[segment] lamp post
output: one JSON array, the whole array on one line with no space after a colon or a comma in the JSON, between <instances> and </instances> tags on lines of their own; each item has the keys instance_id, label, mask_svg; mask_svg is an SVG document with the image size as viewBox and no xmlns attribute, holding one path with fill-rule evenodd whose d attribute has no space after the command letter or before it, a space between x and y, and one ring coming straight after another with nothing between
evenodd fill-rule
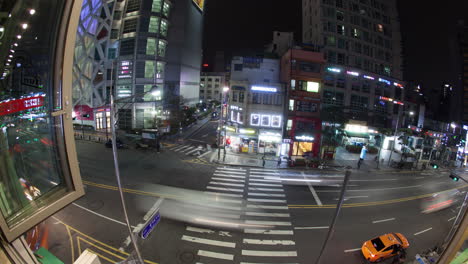
<instances>
[{"instance_id":1,"label":"lamp post","mask_svg":"<svg viewBox=\"0 0 468 264\"><path fill-rule=\"evenodd\" d=\"M391 159L392 155L395 150L395 144L396 146L398 128L400 116L400 113L398 113L397 116L397 120L394 133L394 141L390 154L388 164L390 167ZM405 113L409 113L411 117L415 113L412 111L400 111L403 113L403 117L405 118ZM404 123L404 119L403 120Z\"/></svg>"},{"instance_id":2,"label":"lamp post","mask_svg":"<svg viewBox=\"0 0 468 264\"><path fill-rule=\"evenodd\" d=\"M450 125L453 130L453 134L455 134L456 129L457 125L455 123L451 123L451 125Z\"/></svg>"},{"instance_id":3,"label":"lamp post","mask_svg":"<svg viewBox=\"0 0 468 264\"><path fill-rule=\"evenodd\" d=\"M224 106L226 99L226 95L229 90L229 87L225 86L226 87L223 87L222 95L221 108L221 116L219 120L218 129L218 162L220 159L221 134L221 130L222 128L224 133L224 137L226 136L226 132L224 116ZM225 143L223 144L224 152L225 154ZM227 101L226 103L226 109L227 107ZM227 108L226 110L226 116L227 114ZM226 141L224 140L223 140L224 142Z\"/></svg>"}]
</instances>

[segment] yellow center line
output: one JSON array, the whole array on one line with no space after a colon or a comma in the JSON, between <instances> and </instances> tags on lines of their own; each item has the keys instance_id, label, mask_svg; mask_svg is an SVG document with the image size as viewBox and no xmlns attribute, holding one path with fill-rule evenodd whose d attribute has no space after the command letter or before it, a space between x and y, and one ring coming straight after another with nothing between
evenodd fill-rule
<instances>
[{"instance_id":1,"label":"yellow center line","mask_svg":"<svg viewBox=\"0 0 468 264\"><path fill-rule=\"evenodd\" d=\"M71 250L72 263L74 263L75 259L74 250L74 246L72 236L69 228L67 227L69 226L65 226L69 237L70 242Z\"/></svg>"}]
</instances>

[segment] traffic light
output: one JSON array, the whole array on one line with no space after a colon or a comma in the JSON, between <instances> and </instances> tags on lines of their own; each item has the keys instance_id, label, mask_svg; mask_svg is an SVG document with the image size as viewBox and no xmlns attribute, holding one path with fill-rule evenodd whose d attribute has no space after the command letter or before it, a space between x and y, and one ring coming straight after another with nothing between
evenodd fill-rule
<instances>
[{"instance_id":1,"label":"traffic light","mask_svg":"<svg viewBox=\"0 0 468 264\"><path fill-rule=\"evenodd\" d=\"M454 181L459 181L459 177L453 174L449 174L451 175L449 177Z\"/></svg>"},{"instance_id":2,"label":"traffic light","mask_svg":"<svg viewBox=\"0 0 468 264\"><path fill-rule=\"evenodd\" d=\"M430 164L434 169L438 169L438 167L439 167L436 163L432 162Z\"/></svg>"}]
</instances>

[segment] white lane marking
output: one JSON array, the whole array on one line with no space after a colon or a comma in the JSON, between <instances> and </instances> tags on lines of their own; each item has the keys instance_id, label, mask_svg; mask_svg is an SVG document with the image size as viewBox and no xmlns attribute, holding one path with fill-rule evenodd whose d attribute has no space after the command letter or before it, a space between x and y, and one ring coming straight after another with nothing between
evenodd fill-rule
<instances>
[{"instance_id":1,"label":"white lane marking","mask_svg":"<svg viewBox=\"0 0 468 264\"><path fill-rule=\"evenodd\" d=\"M265 251L247 250L242 250L242 255L247 256L255 256L274 257L295 257L297 256L297 252L295 251Z\"/></svg>"},{"instance_id":2,"label":"white lane marking","mask_svg":"<svg viewBox=\"0 0 468 264\"><path fill-rule=\"evenodd\" d=\"M226 199L220 198L216 198L214 199L216 202L225 203L233 203L240 204L244 201L240 200Z\"/></svg>"},{"instance_id":3,"label":"white lane marking","mask_svg":"<svg viewBox=\"0 0 468 264\"><path fill-rule=\"evenodd\" d=\"M180 146L181 145L177 146L172 149L173 151L177 151L181 149L189 147L189 146L184 145Z\"/></svg>"},{"instance_id":4,"label":"white lane marking","mask_svg":"<svg viewBox=\"0 0 468 264\"><path fill-rule=\"evenodd\" d=\"M266 245L295 245L295 242L291 240L268 240L250 239L243 239L243 243L246 244Z\"/></svg>"},{"instance_id":5,"label":"white lane marking","mask_svg":"<svg viewBox=\"0 0 468 264\"><path fill-rule=\"evenodd\" d=\"M224 177L230 178L245 179L245 176L230 175L215 173L214 172L213 176Z\"/></svg>"},{"instance_id":6,"label":"white lane marking","mask_svg":"<svg viewBox=\"0 0 468 264\"><path fill-rule=\"evenodd\" d=\"M291 222L272 221L267 221L249 220L244 220L245 224L262 225L280 226L290 226L292 225Z\"/></svg>"},{"instance_id":7,"label":"white lane marking","mask_svg":"<svg viewBox=\"0 0 468 264\"><path fill-rule=\"evenodd\" d=\"M229 186L240 187L244 187L244 184L239 184L227 183L221 182L211 181L210 180L209 185L222 185Z\"/></svg>"},{"instance_id":8,"label":"white lane marking","mask_svg":"<svg viewBox=\"0 0 468 264\"><path fill-rule=\"evenodd\" d=\"M414 188L420 187L423 185L417 185L413 186L399 187L389 188L371 189L347 189L348 193L350 191L360 191L358 192L365 191L376 191L393 190L403 189ZM319 192L341 192L341 190L323 190L321 191L316 191Z\"/></svg>"},{"instance_id":9,"label":"white lane marking","mask_svg":"<svg viewBox=\"0 0 468 264\"><path fill-rule=\"evenodd\" d=\"M273 187L277 187L282 188L282 185L280 184L271 184L259 183L255 183L249 182L249 185L256 186L260 186Z\"/></svg>"},{"instance_id":10,"label":"white lane marking","mask_svg":"<svg viewBox=\"0 0 468 264\"><path fill-rule=\"evenodd\" d=\"M249 179L249 181L254 182L268 182L277 183L281 183L281 180L277 180L261 179Z\"/></svg>"},{"instance_id":11,"label":"white lane marking","mask_svg":"<svg viewBox=\"0 0 468 264\"><path fill-rule=\"evenodd\" d=\"M257 202L274 203L286 203L286 200L269 199L260 199L248 198L247 200L251 202Z\"/></svg>"},{"instance_id":12,"label":"white lane marking","mask_svg":"<svg viewBox=\"0 0 468 264\"><path fill-rule=\"evenodd\" d=\"M345 197L344 200L346 201L350 199L357 198L367 198L370 196L348 196L350 197ZM339 198L335 198L334 200L339 200Z\"/></svg>"},{"instance_id":13,"label":"white lane marking","mask_svg":"<svg viewBox=\"0 0 468 264\"><path fill-rule=\"evenodd\" d=\"M116 223L126 226L126 224L125 223L114 219L103 215L93 211L89 209L79 205L75 203L71 203L74 205L78 207L91 213L100 217ZM134 228L135 228L135 226L131 226Z\"/></svg>"},{"instance_id":14,"label":"white lane marking","mask_svg":"<svg viewBox=\"0 0 468 264\"><path fill-rule=\"evenodd\" d=\"M264 191L279 192L283 192L283 189L277 189L265 188L249 187L249 190L256 191Z\"/></svg>"},{"instance_id":15,"label":"white lane marking","mask_svg":"<svg viewBox=\"0 0 468 264\"><path fill-rule=\"evenodd\" d=\"M271 171L275 172L279 170L269 169L262 169L254 168L250 168L251 171Z\"/></svg>"},{"instance_id":16,"label":"white lane marking","mask_svg":"<svg viewBox=\"0 0 468 264\"><path fill-rule=\"evenodd\" d=\"M414 236L416 236L425 232L432 230L432 226L431 228L426 229L422 231L415 233Z\"/></svg>"},{"instance_id":17,"label":"white lane marking","mask_svg":"<svg viewBox=\"0 0 468 264\"><path fill-rule=\"evenodd\" d=\"M213 151L206 151L206 152L198 156L198 158L200 158L212 152Z\"/></svg>"},{"instance_id":18,"label":"white lane marking","mask_svg":"<svg viewBox=\"0 0 468 264\"><path fill-rule=\"evenodd\" d=\"M236 244L236 243L213 240L200 238L189 236L183 235L182 238L182 240L188 241L196 243L211 245L219 246L224 247L235 248Z\"/></svg>"},{"instance_id":19,"label":"white lane marking","mask_svg":"<svg viewBox=\"0 0 468 264\"><path fill-rule=\"evenodd\" d=\"M447 220L449 221L449 222L455 219L457 217L453 217Z\"/></svg>"},{"instance_id":20,"label":"white lane marking","mask_svg":"<svg viewBox=\"0 0 468 264\"><path fill-rule=\"evenodd\" d=\"M198 148L200 147L196 148L188 152L185 152L186 155L188 155L197 151L201 150L203 148Z\"/></svg>"},{"instance_id":21,"label":"white lane marking","mask_svg":"<svg viewBox=\"0 0 468 264\"><path fill-rule=\"evenodd\" d=\"M248 203L247 208L251 208L268 209L274 209L283 210L287 210L289 209L288 206L273 206L261 205L249 204Z\"/></svg>"},{"instance_id":22,"label":"white lane marking","mask_svg":"<svg viewBox=\"0 0 468 264\"><path fill-rule=\"evenodd\" d=\"M207 229L195 227L187 226L186 229L188 231L200 233L210 234L214 234L216 232L213 230Z\"/></svg>"},{"instance_id":23,"label":"white lane marking","mask_svg":"<svg viewBox=\"0 0 468 264\"><path fill-rule=\"evenodd\" d=\"M250 176L273 176L271 175L275 176L282 175L282 174L275 172L252 172L251 171Z\"/></svg>"},{"instance_id":24,"label":"white lane marking","mask_svg":"<svg viewBox=\"0 0 468 264\"><path fill-rule=\"evenodd\" d=\"M309 189L311 192L318 206L322 206L323 205L315 190L311 184L310 182L307 182ZM304 172L301 172L302 176L303 174L304 179L306 179L305 174Z\"/></svg>"},{"instance_id":25,"label":"white lane marking","mask_svg":"<svg viewBox=\"0 0 468 264\"><path fill-rule=\"evenodd\" d=\"M198 252L199 257L200 256L201 256L213 258L228 260L230 260L232 261L234 257L234 255L230 254L219 253L210 251L200 250Z\"/></svg>"},{"instance_id":26,"label":"white lane marking","mask_svg":"<svg viewBox=\"0 0 468 264\"><path fill-rule=\"evenodd\" d=\"M239 192L244 192L244 190L242 189L238 189L230 188L220 187L208 186L205 188L209 189L221 191Z\"/></svg>"},{"instance_id":27,"label":"white lane marking","mask_svg":"<svg viewBox=\"0 0 468 264\"><path fill-rule=\"evenodd\" d=\"M356 249L352 249L344 250L344 253L347 253L361 250L361 248L354 248Z\"/></svg>"},{"instance_id":28,"label":"white lane marking","mask_svg":"<svg viewBox=\"0 0 468 264\"><path fill-rule=\"evenodd\" d=\"M188 150L193 148L193 146L185 146L176 150L174 150L175 152L184 151Z\"/></svg>"},{"instance_id":29,"label":"white lane marking","mask_svg":"<svg viewBox=\"0 0 468 264\"><path fill-rule=\"evenodd\" d=\"M330 227L326 226L318 226L316 227L294 227L294 229L299 230L307 230L322 229L327 229Z\"/></svg>"},{"instance_id":30,"label":"white lane marking","mask_svg":"<svg viewBox=\"0 0 468 264\"><path fill-rule=\"evenodd\" d=\"M384 222L391 221L395 220L397 218L391 218L387 219L379 220L372 221L373 224Z\"/></svg>"},{"instance_id":31,"label":"white lane marking","mask_svg":"<svg viewBox=\"0 0 468 264\"><path fill-rule=\"evenodd\" d=\"M256 234L273 235L292 235L294 234L293 230L275 230L257 229L244 229L244 233L252 234Z\"/></svg>"},{"instance_id":32,"label":"white lane marking","mask_svg":"<svg viewBox=\"0 0 468 264\"><path fill-rule=\"evenodd\" d=\"M222 173L230 175L234 174L235 175L246 175L246 173L244 172L239 172L229 171L225 171L217 169L215 172L216 173Z\"/></svg>"},{"instance_id":33,"label":"white lane marking","mask_svg":"<svg viewBox=\"0 0 468 264\"><path fill-rule=\"evenodd\" d=\"M210 212L206 212L205 211L204 216L210 217L223 218L236 219L240 219L240 214L232 214L222 213ZM238 209L236 208L232 210L241 210L240 208ZM223 207L221 207L227 209L229 208Z\"/></svg>"},{"instance_id":34,"label":"white lane marking","mask_svg":"<svg viewBox=\"0 0 468 264\"><path fill-rule=\"evenodd\" d=\"M235 182L241 183L245 183L245 180L233 179L226 178L212 177L212 180L222 181Z\"/></svg>"},{"instance_id":35,"label":"white lane marking","mask_svg":"<svg viewBox=\"0 0 468 264\"><path fill-rule=\"evenodd\" d=\"M245 172L246 170L241 168L237 168L223 167L217 167L217 169L229 170L234 171L243 171Z\"/></svg>"},{"instance_id":36,"label":"white lane marking","mask_svg":"<svg viewBox=\"0 0 468 264\"><path fill-rule=\"evenodd\" d=\"M240 194L221 193L215 192L205 191L204 193L211 195L218 196L223 196L232 197L241 198L244 196Z\"/></svg>"},{"instance_id":37,"label":"white lane marking","mask_svg":"<svg viewBox=\"0 0 468 264\"><path fill-rule=\"evenodd\" d=\"M290 217L290 214L286 213L270 213L252 212L246 212L245 215L247 216L251 216L268 217Z\"/></svg>"},{"instance_id":38,"label":"white lane marking","mask_svg":"<svg viewBox=\"0 0 468 264\"><path fill-rule=\"evenodd\" d=\"M264 196L279 197L285 197L285 195L283 194L277 194L261 193L253 193L249 192L248 195L249 196Z\"/></svg>"}]
</instances>

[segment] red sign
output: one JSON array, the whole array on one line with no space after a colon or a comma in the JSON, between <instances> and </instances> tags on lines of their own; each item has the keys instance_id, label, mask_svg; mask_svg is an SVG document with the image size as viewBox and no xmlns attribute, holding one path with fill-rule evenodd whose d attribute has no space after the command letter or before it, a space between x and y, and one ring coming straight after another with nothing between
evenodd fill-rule
<instances>
[{"instance_id":1,"label":"red sign","mask_svg":"<svg viewBox=\"0 0 468 264\"><path fill-rule=\"evenodd\" d=\"M30 109L43 106L44 102L44 97L32 97L7 101L9 102L0 103L0 116L5 115L11 114L29 109Z\"/></svg>"}]
</instances>

